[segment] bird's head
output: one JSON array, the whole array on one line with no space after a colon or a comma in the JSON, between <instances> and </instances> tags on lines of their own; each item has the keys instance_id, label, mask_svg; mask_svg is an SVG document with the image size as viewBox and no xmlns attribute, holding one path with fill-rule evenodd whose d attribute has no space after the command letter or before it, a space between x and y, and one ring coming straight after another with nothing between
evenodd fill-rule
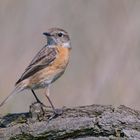
<instances>
[{"instance_id":1,"label":"bird's head","mask_svg":"<svg viewBox=\"0 0 140 140\"><path fill-rule=\"evenodd\" d=\"M71 49L70 40L68 33L64 30L59 28L51 28L47 31L49 32L45 32L43 33L46 37L47 35L47 41L48 45L53 46L53 45L57 45L67 48Z\"/></svg>"}]
</instances>

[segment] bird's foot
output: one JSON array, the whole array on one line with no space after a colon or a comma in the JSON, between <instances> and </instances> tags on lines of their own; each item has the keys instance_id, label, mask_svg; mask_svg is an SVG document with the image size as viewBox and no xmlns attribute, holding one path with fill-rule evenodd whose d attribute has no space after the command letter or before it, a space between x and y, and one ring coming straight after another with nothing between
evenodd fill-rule
<instances>
[{"instance_id":1,"label":"bird's foot","mask_svg":"<svg viewBox=\"0 0 140 140\"><path fill-rule=\"evenodd\" d=\"M58 116L63 114L63 109L54 109L54 113L57 117Z\"/></svg>"},{"instance_id":2,"label":"bird's foot","mask_svg":"<svg viewBox=\"0 0 140 140\"><path fill-rule=\"evenodd\" d=\"M49 121L53 119L58 117L59 116L63 114L63 109L54 109L53 111L53 115L49 117L48 121L49 119Z\"/></svg>"}]
</instances>

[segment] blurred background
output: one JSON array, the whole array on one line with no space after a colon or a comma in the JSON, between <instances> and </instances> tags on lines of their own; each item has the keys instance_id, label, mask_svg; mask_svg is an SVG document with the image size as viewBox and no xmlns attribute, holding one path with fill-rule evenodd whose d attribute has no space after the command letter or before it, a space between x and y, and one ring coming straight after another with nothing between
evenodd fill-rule
<instances>
[{"instance_id":1,"label":"blurred background","mask_svg":"<svg viewBox=\"0 0 140 140\"><path fill-rule=\"evenodd\" d=\"M57 107L67 106L68 107L83 105L98 104L111 104L116 106L123 104L136 109L140 109L140 19L139 15L140 11L140 0L60 0L55 1L49 0L1 0L0 3L0 102L14 89L14 85L35 54L46 44L46 38L41 34L51 27L57 27L64 28L70 34L73 50L72 48L70 63L64 75L51 86L51 99ZM35 101L34 97L30 91L25 91L18 94L0 109L0 114L5 113L20 112L29 111L29 105ZM38 96L44 103L49 104L43 94L44 90L37 90L36 92Z\"/></svg>"}]
</instances>

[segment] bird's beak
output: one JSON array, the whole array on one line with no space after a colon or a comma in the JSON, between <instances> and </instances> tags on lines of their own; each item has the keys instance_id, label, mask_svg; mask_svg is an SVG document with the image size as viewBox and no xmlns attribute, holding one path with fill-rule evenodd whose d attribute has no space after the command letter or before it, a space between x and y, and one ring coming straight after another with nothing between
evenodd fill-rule
<instances>
[{"instance_id":1,"label":"bird's beak","mask_svg":"<svg viewBox=\"0 0 140 140\"><path fill-rule=\"evenodd\" d=\"M43 35L47 36L51 36L51 34L47 32L44 32Z\"/></svg>"}]
</instances>

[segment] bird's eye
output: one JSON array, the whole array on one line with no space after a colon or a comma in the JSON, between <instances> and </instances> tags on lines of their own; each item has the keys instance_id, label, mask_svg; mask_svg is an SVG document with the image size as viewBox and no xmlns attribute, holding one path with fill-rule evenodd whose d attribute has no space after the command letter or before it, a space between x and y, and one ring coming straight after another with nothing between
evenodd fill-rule
<instances>
[{"instance_id":1,"label":"bird's eye","mask_svg":"<svg viewBox=\"0 0 140 140\"><path fill-rule=\"evenodd\" d=\"M58 36L61 37L64 35L62 33L58 33Z\"/></svg>"}]
</instances>

